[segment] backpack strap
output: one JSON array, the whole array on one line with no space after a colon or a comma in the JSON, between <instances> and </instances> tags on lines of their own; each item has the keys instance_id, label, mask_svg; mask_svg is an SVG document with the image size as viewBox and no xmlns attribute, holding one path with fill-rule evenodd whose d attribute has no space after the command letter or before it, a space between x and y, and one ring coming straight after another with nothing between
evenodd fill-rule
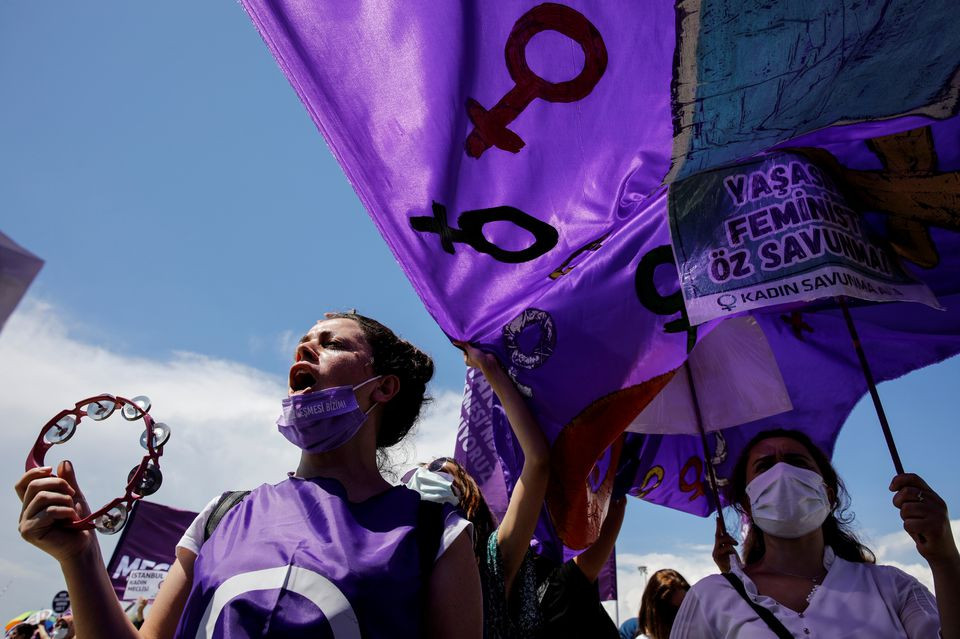
<instances>
[{"instance_id":1,"label":"backpack strap","mask_svg":"<svg viewBox=\"0 0 960 639\"><path fill-rule=\"evenodd\" d=\"M775 616L771 611L753 601L746 592L744 585L740 578L729 572L722 575L746 602L768 626L779 639L795 639L789 631Z\"/></svg>"},{"instance_id":2,"label":"backpack strap","mask_svg":"<svg viewBox=\"0 0 960 639\"><path fill-rule=\"evenodd\" d=\"M204 529L203 541L206 542L210 537L222 519L231 509L239 504L251 491L228 491L223 493L206 522Z\"/></svg>"},{"instance_id":3,"label":"backpack strap","mask_svg":"<svg viewBox=\"0 0 960 639\"><path fill-rule=\"evenodd\" d=\"M420 561L421 573L424 577L429 576L432 572L436 557L439 551L444 530L445 509L444 504L420 499L417 520L417 538Z\"/></svg>"}]
</instances>

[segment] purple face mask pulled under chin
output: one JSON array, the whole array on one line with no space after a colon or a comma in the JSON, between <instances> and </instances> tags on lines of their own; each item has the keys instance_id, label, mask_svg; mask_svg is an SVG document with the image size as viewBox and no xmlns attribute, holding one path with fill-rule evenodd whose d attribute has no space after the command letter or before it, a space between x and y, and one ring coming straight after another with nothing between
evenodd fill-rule
<instances>
[{"instance_id":1,"label":"purple face mask pulled under chin","mask_svg":"<svg viewBox=\"0 0 960 639\"><path fill-rule=\"evenodd\" d=\"M354 391L370 382L380 378L375 376L355 386L340 386L289 397L282 400L282 412L277 421L278 430L288 440L303 450L310 453L319 453L333 450L341 446L353 438L365 421L369 413L376 405L371 406L366 413L360 409Z\"/></svg>"}]
</instances>

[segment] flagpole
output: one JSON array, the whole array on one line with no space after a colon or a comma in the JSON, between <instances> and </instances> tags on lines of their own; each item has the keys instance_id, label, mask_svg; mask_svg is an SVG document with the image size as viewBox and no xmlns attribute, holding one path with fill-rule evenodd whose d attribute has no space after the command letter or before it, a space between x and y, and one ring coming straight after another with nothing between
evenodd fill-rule
<instances>
[{"instance_id":1,"label":"flagpole","mask_svg":"<svg viewBox=\"0 0 960 639\"><path fill-rule=\"evenodd\" d=\"M836 299L842 311L849 333L851 337L880 423L892 461L898 474L903 474L904 470L885 412L880 399L876 385L852 317L844 298L839 295Z\"/></svg>"},{"instance_id":2,"label":"flagpole","mask_svg":"<svg viewBox=\"0 0 960 639\"><path fill-rule=\"evenodd\" d=\"M708 483L711 488L716 507L718 524L725 534L727 533L723 518L718 484L713 464L703 423L696 387L691 369L687 360L684 364L689 383L689 387L696 420L704 455L704 461L706 465L706 472Z\"/></svg>"}]
</instances>

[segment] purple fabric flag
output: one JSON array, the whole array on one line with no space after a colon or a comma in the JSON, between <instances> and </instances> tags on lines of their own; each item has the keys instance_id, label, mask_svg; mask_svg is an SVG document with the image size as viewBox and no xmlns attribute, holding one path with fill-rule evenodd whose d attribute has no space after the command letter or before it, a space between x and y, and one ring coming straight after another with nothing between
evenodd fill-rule
<instances>
[{"instance_id":1,"label":"purple fabric flag","mask_svg":"<svg viewBox=\"0 0 960 639\"><path fill-rule=\"evenodd\" d=\"M167 571L175 560L175 547L187 528L197 516L196 512L181 510L146 501L142 500L136 502L107 567L108 574L119 599L124 599L127 579L131 572L140 570Z\"/></svg>"},{"instance_id":2,"label":"purple fabric flag","mask_svg":"<svg viewBox=\"0 0 960 639\"><path fill-rule=\"evenodd\" d=\"M24 295L27 289L42 267L43 261L16 243L0 231L0 327L1 329Z\"/></svg>"},{"instance_id":3,"label":"purple fabric flag","mask_svg":"<svg viewBox=\"0 0 960 639\"><path fill-rule=\"evenodd\" d=\"M952 0L932 0L919 12L908 0L799 4L752 0L571 1L536 5L525 1L436 3L417 0L317 3L306 0L242 0L428 310L448 335L495 352L533 408L552 447L553 470L547 501L550 528L569 548L582 548L594 541L614 487L651 501L703 515L715 507L704 488L704 459L697 436L622 434L714 325L691 326L680 293L667 221L673 188L703 186L714 170L750 161L770 149L787 147L821 168L905 262L904 268L928 285L947 312L899 302L853 309L874 373L884 381L960 351L960 312L956 307L958 178L957 71L960 54L960 6ZM709 436L723 479L748 436L773 424L802 428L830 452L840 427L865 386L839 312L824 304L754 312L780 368L794 410ZM489 468L499 465L507 493L522 460L497 411L466 408L458 455L490 484ZM471 459L467 441L484 442Z\"/></svg>"}]
</instances>

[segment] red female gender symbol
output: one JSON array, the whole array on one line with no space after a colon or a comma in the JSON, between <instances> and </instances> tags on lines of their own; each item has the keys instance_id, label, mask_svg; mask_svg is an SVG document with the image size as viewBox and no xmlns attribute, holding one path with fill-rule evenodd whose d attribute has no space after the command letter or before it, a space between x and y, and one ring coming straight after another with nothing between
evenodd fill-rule
<instances>
[{"instance_id":1,"label":"red female gender symbol","mask_svg":"<svg viewBox=\"0 0 960 639\"><path fill-rule=\"evenodd\" d=\"M491 145L516 154L526 143L507 127L536 97L551 102L574 102L586 97L594 88L605 71L608 61L606 48L599 32L582 14L569 7L554 3L545 3L535 7L523 15L515 24L507 40L505 50L506 64L514 85L489 112L471 97L467 102L467 113L474 126L466 140L466 153L478 159ZM535 35L546 30L556 31L579 43L585 55L583 68L575 78L562 82L548 82L530 69L525 56L526 46Z\"/></svg>"}]
</instances>

